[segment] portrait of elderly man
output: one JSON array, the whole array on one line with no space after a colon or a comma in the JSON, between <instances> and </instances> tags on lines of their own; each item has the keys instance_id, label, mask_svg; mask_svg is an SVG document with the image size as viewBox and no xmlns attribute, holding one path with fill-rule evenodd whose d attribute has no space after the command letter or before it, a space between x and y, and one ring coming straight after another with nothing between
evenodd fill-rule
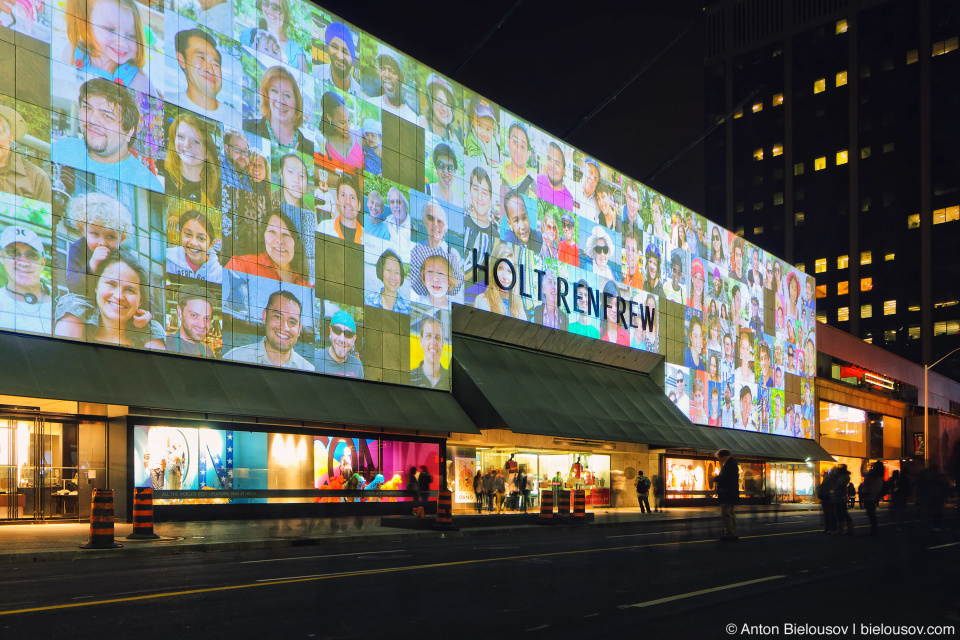
<instances>
[{"instance_id":1,"label":"portrait of elderly man","mask_svg":"<svg viewBox=\"0 0 960 640\"><path fill-rule=\"evenodd\" d=\"M316 370L328 374L354 378L363 378L363 366L361 361L354 351L357 339L357 329L355 321L349 312L342 309L334 313L329 323L329 347L318 353L316 360Z\"/></svg>"},{"instance_id":2,"label":"portrait of elderly man","mask_svg":"<svg viewBox=\"0 0 960 640\"><path fill-rule=\"evenodd\" d=\"M314 371L315 367L294 350L302 331L301 317L302 313L302 304L294 294L286 290L280 290L271 294L262 313L264 337L259 342L234 348L224 356L224 360L299 370Z\"/></svg>"},{"instance_id":3,"label":"portrait of elderly man","mask_svg":"<svg viewBox=\"0 0 960 640\"><path fill-rule=\"evenodd\" d=\"M203 30L195 28L178 32L175 37L176 60L186 79L186 89L168 97L168 101L222 123L231 128L238 128L242 126L242 118L238 111L228 105L219 97L223 87L222 64L222 57L214 37Z\"/></svg>"},{"instance_id":4,"label":"portrait of elderly man","mask_svg":"<svg viewBox=\"0 0 960 640\"><path fill-rule=\"evenodd\" d=\"M40 279L46 263L42 241L34 231L22 226L9 226L0 235L0 249L2 257L2 274L7 282L0 292L0 328L26 332L50 334L52 326L52 300L50 288Z\"/></svg>"},{"instance_id":5,"label":"portrait of elderly man","mask_svg":"<svg viewBox=\"0 0 960 640\"><path fill-rule=\"evenodd\" d=\"M27 126L21 114L10 107L0 106L0 190L22 197L41 201L50 202L51 192L50 178L40 169L15 150L14 144L27 134Z\"/></svg>"},{"instance_id":6,"label":"portrait of elderly man","mask_svg":"<svg viewBox=\"0 0 960 640\"><path fill-rule=\"evenodd\" d=\"M323 82L333 84L339 92L361 98L359 84L354 79L352 74L355 67L356 51L353 33L347 26L339 22L334 22L327 26L324 32L324 38L330 63L325 65L317 65L313 67L315 77Z\"/></svg>"},{"instance_id":7,"label":"portrait of elderly man","mask_svg":"<svg viewBox=\"0 0 960 640\"><path fill-rule=\"evenodd\" d=\"M82 85L78 96L80 138L65 136L55 141L51 148L52 162L69 166L103 177L162 193L164 189L156 175L135 157L130 150L130 145L140 126L140 111L129 90L114 82L101 78L93 78Z\"/></svg>"},{"instance_id":8,"label":"portrait of elderly man","mask_svg":"<svg viewBox=\"0 0 960 640\"><path fill-rule=\"evenodd\" d=\"M450 371L442 365L442 359L445 342L443 322L435 317L429 316L420 321L419 334L419 340L423 355L423 359L419 365L411 371L410 385L427 388L450 388Z\"/></svg>"},{"instance_id":9,"label":"portrait of elderly man","mask_svg":"<svg viewBox=\"0 0 960 640\"><path fill-rule=\"evenodd\" d=\"M598 222L598 206L596 190L600 179L599 165L593 159L585 158L583 164L583 173L581 181L576 184L574 193L575 209L581 217L594 223Z\"/></svg>"}]
</instances>

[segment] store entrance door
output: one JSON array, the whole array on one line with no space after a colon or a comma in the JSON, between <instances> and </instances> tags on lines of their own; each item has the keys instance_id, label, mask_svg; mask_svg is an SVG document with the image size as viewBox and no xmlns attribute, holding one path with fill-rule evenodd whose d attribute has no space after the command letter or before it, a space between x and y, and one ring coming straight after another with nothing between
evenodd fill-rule
<instances>
[{"instance_id":1,"label":"store entrance door","mask_svg":"<svg viewBox=\"0 0 960 640\"><path fill-rule=\"evenodd\" d=\"M45 420L41 417L0 416L0 521L40 521L78 516L77 423Z\"/></svg>"}]
</instances>

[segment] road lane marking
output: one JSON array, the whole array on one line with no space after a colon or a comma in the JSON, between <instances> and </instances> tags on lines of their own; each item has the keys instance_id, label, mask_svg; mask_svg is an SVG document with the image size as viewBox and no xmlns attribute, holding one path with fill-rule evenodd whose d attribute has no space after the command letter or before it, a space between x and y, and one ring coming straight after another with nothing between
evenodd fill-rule
<instances>
[{"instance_id":1,"label":"road lane marking","mask_svg":"<svg viewBox=\"0 0 960 640\"><path fill-rule=\"evenodd\" d=\"M340 557L348 557L375 554L395 554L407 551L405 550L383 550L379 551L363 552L355 553L333 554L318 556L310 556L287 558L278 558L248 561L243 561L239 564L259 563L296 560L307 560Z\"/></svg>"},{"instance_id":2,"label":"road lane marking","mask_svg":"<svg viewBox=\"0 0 960 640\"><path fill-rule=\"evenodd\" d=\"M644 608L682 599L751 585L784 578L786 575L777 575L711 588L687 593L629 605L619 605L619 609L638 608Z\"/></svg>"},{"instance_id":3,"label":"road lane marking","mask_svg":"<svg viewBox=\"0 0 960 640\"><path fill-rule=\"evenodd\" d=\"M939 549L953 546L960 545L960 542L953 542L955 543L950 543L934 546L929 547L926 549L930 550Z\"/></svg>"},{"instance_id":4,"label":"road lane marking","mask_svg":"<svg viewBox=\"0 0 960 640\"><path fill-rule=\"evenodd\" d=\"M429 564L367 570L341 574L326 574L310 577L281 578L273 581L221 586L134 596L52 605L4 611L0 611L0 617L18 614L112 604L225 591L317 581L346 576L362 576L481 564L514 561L530 558L577 555L592 553L630 550L644 548L652 548L681 545L716 544L715 538L697 540L595 548L480 559L475 559ZM794 532L787 532L750 536L741 536L741 540L751 538L774 537L818 533L820 529L807 529Z\"/></svg>"},{"instance_id":5,"label":"road lane marking","mask_svg":"<svg viewBox=\"0 0 960 640\"><path fill-rule=\"evenodd\" d=\"M551 625L545 624L540 626L524 630L527 632L535 631L547 628Z\"/></svg>"},{"instance_id":6,"label":"road lane marking","mask_svg":"<svg viewBox=\"0 0 960 640\"><path fill-rule=\"evenodd\" d=\"M647 532L649 533L627 534L610 536L606 536L607 539L617 538L636 537L654 535L664 535L675 532Z\"/></svg>"}]
</instances>

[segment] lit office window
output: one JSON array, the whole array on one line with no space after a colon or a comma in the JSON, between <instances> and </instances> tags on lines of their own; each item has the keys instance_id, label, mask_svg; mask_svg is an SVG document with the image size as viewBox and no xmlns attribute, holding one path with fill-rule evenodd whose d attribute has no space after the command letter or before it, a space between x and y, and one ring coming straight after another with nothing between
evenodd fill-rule
<instances>
[{"instance_id":1,"label":"lit office window","mask_svg":"<svg viewBox=\"0 0 960 640\"><path fill-rule=\"evenodd\" d=\"M908 329L908 336L910 340L915 340L920 338L920 326L910 326Z\"/></svg>"},{"instance_id":2,"label":"lit office window","mask_svg":"<svg viewBox=\"0 0 960 640\"><path fill-rule=\"evenodd\" d=\"M795 226L799 226L803 225L805 220L805 216L804 212L796 212L794 215L794 222Z\"/></svg>"},{"instance_id":3,"label":"lit office window","mask_svg":"<svg viewBox=\"0 0 960 640\"><path fill-rule=\"evenodd\" d=\"M861 204L860 208L861 212L868 212L870 208L872 201L870 197L863 197L861 200Z\"/></svg>"},{"instance_id":4,"label":"lit office window","mask_svg":"<svg viewBox=\"0 0 960 640\"><path fill-rule=\"evenodd\" d=\"M781 106L783 103L783 95L782 93L778 93L773 96L772 101L772 106Z\"/></svg>"},{"instance_id":5,"label":"lit office window","mask_svg":"<svg viewBox=\"0 0 960 640\"><path fill-rule=\"evenodd\" d=\"M818 322L826 324L827 322L827 317L826 313L817 313L816 318Z\"/></svg>"},{"instance_id":6,"label":"lit office window","mask_svg":"<svg viewBox=\"0 0 960 640\"><path fill-rule=\"evenodd\" d=\"M912 305L908 307L908 311L911 312L919 312L920 310L920 306L918 305Z\"/></svg>"},{"instance_id":7,"label":"lit office window","mask_svg":"<svg viewBox=\"0 0 960 640\"><path fill-rule=\"evenodd\" d=\"M933 224L935 225L942 224L946 222L955 221L960 217L960 207L955 206L953 207L938 209L933 211Z\"/></svg>"},{"instance_id":8,"label":"lit office window","mask_svg":"<svg viewBox=\"0 0 960 640\"><path fill-rule=\"evenodd\" d=\"M842 71L837 73L835 78L835 82L836 88L847 84L847 71Z\"/></svg>"},{"instance_id":9,"label":"lit office window","mask_svg":"<svg viewBox=\"0 0 960 640\"><path fill-rule=\"evenodd\" d=\"M839 322L844 322L849 320L849 307L843 307L838 309L837 318Z\"/></svg>"},{"instance_id":10,"label":"lit office window","mask_svg":"<svg viewBox=\"0 0 960 640\"><path fill-rule=\"evenodd\" d=\"M848 281L842 281L837 284L837 295L845 295L849 293L849 285Z\"/></svg>"},{"instance_id":11,"label":"lit office window","mask_svg":"<svg viewBox=\"0 0 960 640\"><path fill-rule=\"evenodd\" d=\"M897 330L884 330L884 341L888 343L895 342L897 335Z\"/></svg>"},{"instance_id":12,"label":"lit office window","mask_svg":"<svg viewBox=\"0 0 960 640\"><path fill-rule=\"evenodd\" d=\"M797 269L802 273L806 273L806 267L805 263L801 262L802 263L797 263L793 266Z\"/></svg>"},{"instance_id":13,"label":"lit office window","mask_svg":"<svg viewBox=\"0 0 960 640\"><path fill-rule=\"evenodd\" d=\"M753 159L756 161L762 161L764 156L764 152L762 148L758 149L756 149L753 153Z\"/></svg>"},{"instance_id":14,"label":"lit office window","mask_svg":"<svg viewBox=\"0 0 960 640\"><path fill-rule=\"evenodd\" d=\"M848 267L849 263L849 256L845 255L837 257L837 269L844 269Z\"/></svg>"},{"instance_id":15,"label":"lit office window","mask_svg":"<svg viewBox=\"0 0 960 640\"><path fill-rule=\"evenodd\" d=\"M775 192L773 196L773 205L782 205L784 200L783 192Z\"/></svg>"},{"instance_id":16,"label":"lit office window","mask_svg":"<svg viewBox=\"0 0 960 640\"><path fill-rule=\"evenodd\" d=\"M861 251L860 264L863 265L867 265L872 264L872 251Z\"/></svg>"},{"instance_id":17,"label":"lit office window","mask_svg":"<svg viewBox=\"0 0 960 640\"><path fill-rule=\"evenodd\" d=\"M815 81L814 86L814 94L818 94L825 91L826 86L825 82L825 78L822 78Z\"/></svg>"},{"instance_id":18,"label":"lit office window","mask_svg":"<svg viewBox=\"0 0 960 640\"><path fill-rule=\"evenodd\" d=\"M817 285L815 291L815 295L816 299L826 298L828 294L827 289L827 285Z\"/></svg>"},{"instance_id":19,"label":"lit office window","mask_svg":"<svg viewBox=\"0 0 960 640\"><path fill-rule=\"evenodd\" d=\"M814 167L815 171L825 170L826 166L826 157L820 157L815 159L814 163Z\"/></svg>"},{"instance_id":20,"label":"lit office window","mask_svg":"<svg viewBox=\"0 0 960 640\"><path fill-rule=\"evenodd\" d=\"M772 149L772 155L775 157L782 155L783 151L783 145L781 144L775 144Z\"/></svg>"},{"instance_id":21,"label":"lit office window","mask_svg":"<svg viewBox=\"0 0 960 640\"><path fill-rule=\"evenodd\" d=\"M759 102L752 105L752 111L753 113L757 113L763 110L763 106L762 102Z\"/></svg>"},{"instance_id":22,"label":"lit office window","mask_svg":"<svg viewBox=\"0 0 960 640\"><path fill-rule=\"evenodd\" d=\"M861 159L865 159L870 157L871 155L871 150L870 146L866 146L862 148L861 147L860 154Z\"/></svg>"},{"instance_id":23,"label":"lit office window","mask_svg":"<svg viewBox=\"0 0 960 640\"><path fill-rule=\"evenodd\" d=\"M753 210L756 211L760 211L764 208L764 203L761 201L753 204Z\"/></svg>"},{"instance_id":24,"label":"lit office window","mask_svg":"<svg viewBox=\"0 0 960 640\"><path fill-rule=\"evenodd\" d=\"M868 277L866 278L862 278L860 282L860 290L864 292L872 290L873 286L872 281L872 277Z\"/></svg>"},{"instance_id":25,"label":"lit office window","mask_svg":"<svg viewBox=\"0 0 960 640\"><path fill-rule=\"evenodd\" d=\"M884 302L883 311L884 315L894 315L896 312L896 300L889 300Z\"/></svg>"},{"instance_id":26,"label":"lit office window","mask_svg":"<svg viewBox=\"0 0 960 640\"><path fill-rule=\"evenodd\" d=\"M894 261L895 259L895 253L889 253L885 254L884 259L886 261Z\"/></svg>"},{"instance_id":27,"label":"lit office window","mask_svg":"<svg viewBox=\"0 0 960 640\"><path fill-rule=\"evenodd\" d=\"M932 47L932 56L936 56L945 54L957 49L958 47L958 38L955 37L950 39L934 43Z\"/></svg>"},{"instance_id":28,"label":"lit office window","mask_svg":"<svg viewBox=\"0 0 960 640\"><path fill-rule=\"evenodd\" d=\"M883 145L883 153L889 153L894 151L895 149L895 143L893 142L889 142Z\"/></svg>"},{"instance_id":29,"label":"lit office window","mask_svg":"<svg viewBox=\"0 0 960 640\"><path fill-rule=\"evenodd\" d=\"M865 305L861 305L860 316L862 318L872 318L872 305L867 304Z\"/></svg>"},{"instance_id":30,"label":"lit office window","mask_svg":"<svg viewBox=\"0 0 960 640\"><path fill-rule=\"evenodd\" d=\"M794 168L794 175L796 176L805 174L804 173L804 163L802 162L798 162L800 163L795 163Z\"/></svg>"},{"instance_id":31,"label":"lit office window","mask_svg":"<svg viewBox=\"0 0 960 640\"><path fill-rule=\"evenodd\" d=\"M908 216L907 221L908 229L914 229L920 227L920 214L915 214Z\"/></svg>"},{"instance_id":32,"label":"lit office window","mask_svg":"<svg viewBox=\"0 0 960 640\"><path fill-rule=\"evenodd\" d=\"M838 34L846 33L848 29L847 19L841 19L836 22L835 34L840 35Z\"/></svg>"},{"instance_id":33,"label":"lit office window","mask_svg":"<svg viewBox=\"0 0 960 640\"><path fill-rule=\"evenodd\" d=\"M906 64L909 65L918 62L919 58L918 49L913 49L915 50L908 51L906 55Z\"/></svg>"},{"instance_id":34,"label":"lit office window","mask_svg":"<svg viewBox=\"0 0 960 640\"><path fill-rule=\"evenodd\" d=\"M827 270L827 258L822 258L815 261L815 273L821 273Z\"/></svg>"},{"instance_id":35,"label":"lit office window","mask_svg":"<svg viewBox=\"0 0 960 640\"><path fill-rule=\"evenodd\" d=\"M753 228L753 233L755 236L763 234L764 230L763 226L757 226Z\"/></svg>"},{"instance_id":36,"label":"lit office window","mask_svg":"<svg viewBox=\"0 0 960 640\"><path fill-rule=\"evenodd\" d=\"M734 115L734 119L737 119L742 117L743 116L743 112L742 108L736 111Z\"/></svg>"},{"instance_id":37,"label":"lit office window","mask_svg":"<svg viewBox=\"0 0 960 640\"><path fill-rule=\"evenodd\" d=\"M937 309L955 306L960 305L960 301L956 300L949 300L947 301L941 301L934 304L934 308Z\"/></svg>"},{"instance_id":38,"label":"lit office window","mask_svg":"<svg viewBox=\"0 0 960 640\"><path fill-rule=\"evenodd\" d=\"M960 320L952 320L950 321L935 322L934 327L934 336L937 336L945 334L954 335L960 332Z\"/></svg>"},{"instance_id":39,"label":"lit office window","mask_svg":"<svg viewBox=\"0 0 960 640\"><path fill-rule=\"evenodd\" d=\"M838 166L848 163L848 150L841 150L836 153L836 163Z\"/></svg>"}]
</instances>

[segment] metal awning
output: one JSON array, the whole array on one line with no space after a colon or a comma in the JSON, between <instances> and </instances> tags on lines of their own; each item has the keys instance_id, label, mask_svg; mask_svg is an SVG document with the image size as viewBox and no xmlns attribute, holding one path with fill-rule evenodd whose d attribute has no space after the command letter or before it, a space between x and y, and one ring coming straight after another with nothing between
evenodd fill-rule
<instances>
[{"instance_id":1,"label":"metal awning","mask_svg":"<svg viewBox=\"0 0 960 640\"><path fill-rule=\"evenodd\" d=\"M0 394L133 406L179 411L333 423L360 426L467 433L480 433L450 393L389 384L190 357L153 351L144 351L0 332L0 348L4 366L0 367Z\"/></svg>"},{"instance_id":2,"label":"metal awning","mask_svg":"<svg viewBox=\"0 0 960 640\"><path fill-rule=\"evenodd\" d=\"M638 443L655 448L681 448L710 453L725 447L738 455L754 455L777 460L833 459L813 441L695 425L668 399L655 381L645 374L471 338L454 334L453 395L481 429L507 429L518 433L578 439Z\"/></svg>"}]
</instances>

